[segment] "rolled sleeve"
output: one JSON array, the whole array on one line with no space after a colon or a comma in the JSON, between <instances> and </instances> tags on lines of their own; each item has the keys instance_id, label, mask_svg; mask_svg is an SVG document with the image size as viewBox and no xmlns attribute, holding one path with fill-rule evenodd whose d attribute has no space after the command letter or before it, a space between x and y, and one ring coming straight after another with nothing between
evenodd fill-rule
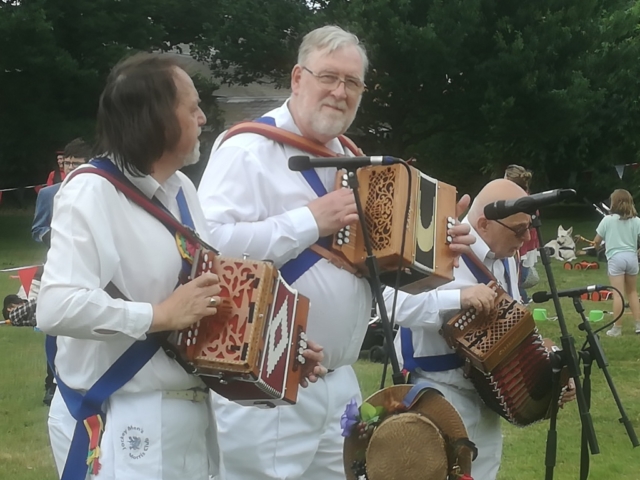
<instances>
[{"instance_id":1,"label":"rolled sleeve","mask_svg":"<svg viewBox=\"0 0 640 480\"><path fill-rule=\"evenodd\" d=\"M295 229L300 245L310 245L316 242L319 237L319 231L317 223L311 211L308 207L303 207L289 211L286 214L290 223Z\"/></svg>"},{"instance_id":2,"label":"rolled sleeve","mask_svg":"<svg viewBox=\"0 0 640 480\"><path fill-rule=\"evenodd\" d=\"M461 300L460 302L461 292L457 288L452 290L437 290L438 303L440 310L461 310Z\"/></svg>"}]
</instances>

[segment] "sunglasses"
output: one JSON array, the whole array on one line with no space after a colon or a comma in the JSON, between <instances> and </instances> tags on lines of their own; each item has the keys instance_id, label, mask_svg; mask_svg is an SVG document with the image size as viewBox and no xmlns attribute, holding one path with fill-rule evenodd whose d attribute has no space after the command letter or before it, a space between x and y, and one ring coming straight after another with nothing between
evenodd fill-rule
<instances>
[{"instance_id":1,"label":"sunglasses","mask_svg":"<svg viewBox=\"0 0 640 480\"><path fill-rule=\"evenodd\" d=\"M519 238L524 237L527 232L531 229L533 223L529 222L527 226L523 226L516 228L514 228L508 225L507 225L499 220L495 220L496 222L511 231Z\"/></svg>"}]
</instances>

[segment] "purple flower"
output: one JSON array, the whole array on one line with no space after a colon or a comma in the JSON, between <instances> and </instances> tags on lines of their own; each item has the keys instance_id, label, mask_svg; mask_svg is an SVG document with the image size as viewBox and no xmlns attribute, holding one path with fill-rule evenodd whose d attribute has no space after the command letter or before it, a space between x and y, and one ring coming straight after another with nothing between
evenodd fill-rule
<instances>
[{"instance_id":1,"label":"purple flower","mask_svg":"<svg viewBox=\"0 0 640 480\"><path fill-rule=\"evenodd\" d=\"M354 427L358 422L359 410L355 398L353 398L346 407L345 411L342 415L340 424L342 429L342 437L349 437Z\"/></svg>"}]
</instances>

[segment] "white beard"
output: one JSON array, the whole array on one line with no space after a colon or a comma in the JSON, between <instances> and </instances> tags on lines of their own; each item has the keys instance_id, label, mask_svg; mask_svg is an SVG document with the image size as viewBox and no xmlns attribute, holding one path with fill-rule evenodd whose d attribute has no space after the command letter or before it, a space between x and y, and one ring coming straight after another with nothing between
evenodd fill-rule
<instances>
[{"instance_id":1,"label":"white beard","mask_svg":"<svg viewBox=\"0 0 640 480\"><path fill-rule=\"evenodd\" d=\"M200 141L198 141L194 147L194 148L185 158L183 164L184 167L188 166L193 165L199 162L200 158Z\"/></svg>"},{"instance_id":2,"label":"white beard","mask_svg":"<svg viewBox=\"0 0 640 480\"><path fill-rule=\"evenodd\" d=\"M336 137L346 132L354 120L360 101L352 115L348 112L329 111L330 113L323 110L323 105L330 105L344 108L346 111L346 102L332 102L328 101L319 106L318 110L312 112L309 117L309 121L313 131L319 134L332 137Z\"/></svg>"}]
</instances>

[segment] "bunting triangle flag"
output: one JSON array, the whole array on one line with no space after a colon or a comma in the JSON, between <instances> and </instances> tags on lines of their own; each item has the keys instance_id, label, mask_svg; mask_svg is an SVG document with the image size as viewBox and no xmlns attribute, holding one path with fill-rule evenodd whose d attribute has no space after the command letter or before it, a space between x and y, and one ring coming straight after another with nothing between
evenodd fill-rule
<instances>
[{"instance_id":1,"label":"bunting triangle flag","mask_svg":"<svg viewBox=\"0 0 640 480\"><path fill-rule=\"evenodd\" d=\"M32 266L34 267L29 267L18 270L18 274L21 284L28 296L31 286L32 282L38 268L38 266Z\"/></svg>"},{"instance_id":2,"label":"bunting triangle flag","mask_svg":"<svg viewBox=\"0 0 640 480\"><path fill-rule=\"evenodd\" d=\"M623 177L625 166L624 164L620 165L615 165L615 167L620 179L624 178Z\"/></svg>"}]
</instances>

